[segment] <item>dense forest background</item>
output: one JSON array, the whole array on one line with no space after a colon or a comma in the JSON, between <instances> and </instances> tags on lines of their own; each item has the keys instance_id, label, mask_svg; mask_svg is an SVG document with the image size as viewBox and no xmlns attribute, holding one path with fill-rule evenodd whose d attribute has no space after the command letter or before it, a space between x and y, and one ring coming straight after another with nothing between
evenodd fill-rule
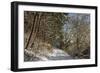
<instances>
[{"instance_id":1,"label":"dense forest background","mask_svg":"<svg viewBox=\"0 0 100 73\"><path fill-rule=\"evenodd\" d=\"M28 11L24 11L24 44L25 52L24 54L28 56L23 57L26 59L24 59L26 62L27 58L31 56L32 58L34 55L34 59L39 56L45 56L45 57L49 55L49 53L52 53L54 48L55 50L56 48L64 51L69 54L72 58L73 59L89 59L90 57L90 14L80 13L63 13L47 12L40 12Z\"/></svg>"}]
</instances>

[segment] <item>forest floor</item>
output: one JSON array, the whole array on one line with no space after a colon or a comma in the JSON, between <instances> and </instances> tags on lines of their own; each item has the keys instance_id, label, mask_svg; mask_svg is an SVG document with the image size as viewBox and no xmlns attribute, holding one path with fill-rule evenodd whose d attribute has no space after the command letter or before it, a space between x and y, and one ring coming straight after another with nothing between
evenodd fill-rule
<instances>
[{"instance_id":1,"label":"forest floor","mask_svg":"<svg viewBox=\"0 0 100 73\"><path fill-rule=\"evenodd\" d=\"M64 51L60 49L53 49L53 52L52 53L48 53L48 56L42 56L34 55L36 56L30 55L27 53L33 54L33 52L31 51L25 50L26 53L24 53L24 60L25 62L32 61L42 61L55 60L64 60L73 59L69 54Z\"/></svg>"}]
</instances>

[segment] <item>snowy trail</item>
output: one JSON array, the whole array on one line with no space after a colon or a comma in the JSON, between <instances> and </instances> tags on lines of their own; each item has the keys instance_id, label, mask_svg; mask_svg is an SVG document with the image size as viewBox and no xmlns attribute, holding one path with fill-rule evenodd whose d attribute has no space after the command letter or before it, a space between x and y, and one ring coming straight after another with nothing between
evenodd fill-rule
<instances>
[{"instance_id":1,"label":"snowy trail","mask_svg":"<svg viewBox=\"0 0 100 73\"><path fill-rule=\"evenodd\" d=\"M25 57L27 60L26 61L28 60L28 61L47 61L47 60L68 60L68 59L72 59L72 57L68 54L62 50L60 49L53 49L53 52L52 53L48 53L48 56L38 56L38 55L35 55L35 57L32 56L35 54L29 51L26 50L27 53L31 53L32 54L31 57L30 56L25 55ZM28 58L28 59L27 58Z\"/></svg>"},{"instance_id":2,"label":"snowy trail","mask_svg":"<svg viewBox=\"0 0 100 73\"><path fill-rule=\"evenodd\" d=\"M58 49L53 49L53 53L49 54L49 55L48 59L51 60L61 60L72 59L72 57L62 50Z\"/></svg>"}]
</instances>

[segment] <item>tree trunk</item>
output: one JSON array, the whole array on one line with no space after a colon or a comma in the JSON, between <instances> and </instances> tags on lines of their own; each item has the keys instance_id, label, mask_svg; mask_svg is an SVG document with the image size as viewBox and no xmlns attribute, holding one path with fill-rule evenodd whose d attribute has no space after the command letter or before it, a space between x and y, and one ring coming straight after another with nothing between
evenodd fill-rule
<instances>
[{"instance_id":1,"label":"tree trunk","mask_svg":"<svg viewBox=\"0 0 100 73\"><path fill-rule=\"evenodd\" d=\"M33 23L30 34L28 40L27 45L26 43L25 49L28 49L28 47L32 34L34 27L36 19L36 15L38 14L34 14L34 18Z\"/></svg>"}]
</instances>

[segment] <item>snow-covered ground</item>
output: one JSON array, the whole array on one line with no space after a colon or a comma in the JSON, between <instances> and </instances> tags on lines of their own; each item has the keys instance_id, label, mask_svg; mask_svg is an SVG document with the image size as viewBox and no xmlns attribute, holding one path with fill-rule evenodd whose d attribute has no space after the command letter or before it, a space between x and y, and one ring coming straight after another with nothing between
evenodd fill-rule
<instances>
[{"instance_id":1,"label":"snow-covered ground","mask_svg":"<svg viewBox=\"0 0 100 73\"><path fill-rule=\"evenodd\" d=\"M50 53L48 59L51 60L61 60L72 59L72 58L69 54L64 51L60 49L53 49L53 53Z\"/></svg>"},{"instance_id":2,"label":"snow-covered ground","mask_svg":"<svg viewBox=\"0 0 100 73\"><path fill-rule=\"evenodd\" d=\"M54 48L52 53L47 53L49 54L45 56L33 54L35 53L31 51L29 51L25 49L25 53L24 57L25 59L23 60L28 61L41 61L54 60L65 60L72 59L72 57L64 51L63 50ZM30 54L30 55L29 56L29 54Z\"/></svg>"}]
</instances>

